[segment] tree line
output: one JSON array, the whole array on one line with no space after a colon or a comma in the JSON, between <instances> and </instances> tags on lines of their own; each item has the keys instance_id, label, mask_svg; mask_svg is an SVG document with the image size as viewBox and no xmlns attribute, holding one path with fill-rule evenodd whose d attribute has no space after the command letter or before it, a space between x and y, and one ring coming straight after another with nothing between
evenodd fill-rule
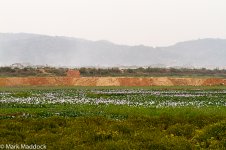
<instances>
[{"instance_id":1,"label":"tree line","mask_svg":"<svg viewBox=\"0 0 226 150\"><path fill-rule=\"evenodd\" d=\"M95 76L93 77L110 76L132 76L136 77L141 76L139 77L160 76L207 76L222 77L226 77L226 70L224 69L209 69L203 68L199 69L183 68L150 68L152 67L144 68L143 67L132 69L108 68L87 68L83 67L81 68L74 68L75 70L79 70L81 75L81 76L88 77ZM24 76L66 76L66 72L70 69L68 68L44 67L37 68L31 67L18 68L6 67L5 67L0 67L0 75L1 77Z\"/></svg>"}]
</instances>

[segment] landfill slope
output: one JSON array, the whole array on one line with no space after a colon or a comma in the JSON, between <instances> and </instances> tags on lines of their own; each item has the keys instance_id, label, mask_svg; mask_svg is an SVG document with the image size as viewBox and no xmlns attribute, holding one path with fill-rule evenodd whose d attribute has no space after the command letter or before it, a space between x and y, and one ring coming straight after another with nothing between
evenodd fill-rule
<instances>
[{"instance_id":1,"label":"landfill slope","mask_svg":"<svg viewBox=\"0 0 226 150\"><path fill-rule=\"evenodd\" d=\"M226 79L220 78L181 78L159 77L151 77L147 78L135 77L9 77L7 78L0 78L0 86L4 87L17 86L203 86L222 85L226 85Z\"/></svg>"}]
</instances>

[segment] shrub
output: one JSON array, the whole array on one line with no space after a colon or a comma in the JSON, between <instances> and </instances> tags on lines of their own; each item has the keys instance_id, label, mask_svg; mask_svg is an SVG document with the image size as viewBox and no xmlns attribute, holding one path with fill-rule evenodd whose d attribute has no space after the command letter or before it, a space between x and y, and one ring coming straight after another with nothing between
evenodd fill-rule
<instances>
[{"instance_id":1,"label":"shrub","mask_svg":"<svg viewBox=\"0 0 226 150\"><path fill-rule=\"evenodd\" d=\"M188 124L182 125L184 124L176 124L171 126L167 129L167 133L172 134L178 136L183 136L189 139L190 138L192 138L194 136L196 127L194 125Z\"/></svg>"}]
</instances>

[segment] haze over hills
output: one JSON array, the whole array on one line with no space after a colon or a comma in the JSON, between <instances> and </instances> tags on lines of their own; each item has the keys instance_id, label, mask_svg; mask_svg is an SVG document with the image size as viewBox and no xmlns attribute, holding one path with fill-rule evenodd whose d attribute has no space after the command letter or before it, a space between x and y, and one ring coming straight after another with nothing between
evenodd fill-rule
<instances>
[{"instance_id":1,"label":"haze over hills","mask_svg":"<svg viewBox=\"0 0 226 150\"><path fill-rule=\"evenodd\" d=\"M203 39L181 42L171 46L165 47L150 47L141 45L135 46L119 45L106 41L92 41L69 37L40 35L23 33L12 34L8 33L0 33L0 65L10 65L14 63L28 63L36 65L45 65L47 64L53 66L72 66L76 67L87 66L111 67L120 66L135 66L180 67L187 67L226 68L226 39Z\"/></svg>"}]
</instances>

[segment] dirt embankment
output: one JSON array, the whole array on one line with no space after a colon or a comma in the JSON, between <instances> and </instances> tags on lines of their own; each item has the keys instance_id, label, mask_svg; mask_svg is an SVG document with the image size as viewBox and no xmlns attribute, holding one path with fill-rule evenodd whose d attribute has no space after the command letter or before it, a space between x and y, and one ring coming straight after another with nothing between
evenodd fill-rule
<instances>
[{"instance_id":1,"label":"dirt embankment","mask_svg":"<svg viewBox=\"0 0 226 150\"><path fill-rule=\"evenodd\" d=\"M11 86L188 86L186 85L193 86L202 86L221 85L226 85L226 79L216 78L180 78L158 77L142 78L134 77L83 77L79 78L73 77L12 77L10 78L0 78L0 86L6 86L4 87Z\"/></svg>"}]
</instances>

